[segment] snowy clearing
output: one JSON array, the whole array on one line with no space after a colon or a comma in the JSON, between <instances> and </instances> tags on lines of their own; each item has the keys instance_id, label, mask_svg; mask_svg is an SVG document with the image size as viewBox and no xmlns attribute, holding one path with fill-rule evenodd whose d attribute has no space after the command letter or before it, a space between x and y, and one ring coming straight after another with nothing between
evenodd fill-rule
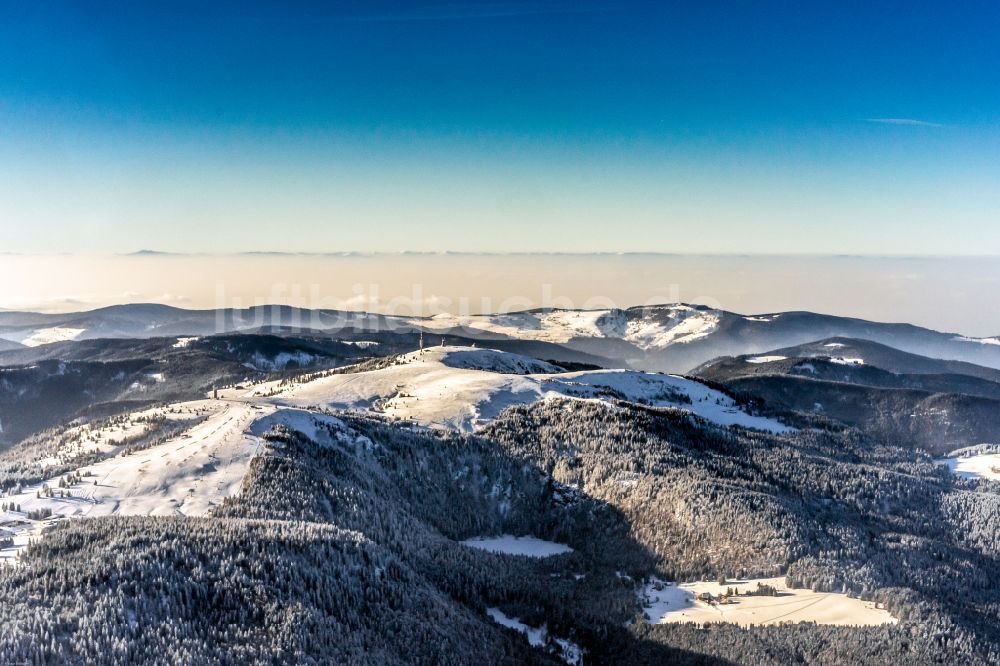
<instances>
[{"instance_id":1,"label":"snowy clearing","mask_svg":"<svg viewBox=\"0 0 1000 666\"><path fill-rule=\"evenodd\" d=\"M461 544L474 548L500 554L521 555L540 558L572 552L574 550L566 545L544 540L531 536L516 536L504 534L497 537L476 537L464 540Z\"/></svg>"},{"instance_id":2,"label":"snowy clearing","mask_svg":"<svg viewBox=\"0 0 1000 666\"><path fill-rule=\"evenodd\" d=\"M660 349L675 344L686 344L708 336L718 328L720 317L713 313L695 309L689 306L678 305L665 308L656 308L657 313L665 309L669 313L667 322L651 318L630 322L625 339L644 349Z\"/></svg>"},{"instance_id":3,"label":"snowy clearing","mask_svg":"<svg viewBox=\"0 0 1000 666\"><path fill-rule=\"evenodd\" d=\"M936 462L947 466L952 473L964 478L974 479L979 478L993 480L1000 480L1000 453L993 453L938 459Z\"/></svg>"},{"instance_id":4,"label":"snowy clearing","mask_svg":"<svg viewBox=\"0 0 1000 666\"><path fill-rule=\"evenodd\" d=\"M745 359L747 362L753 364L761 364L779 361L786 360L786 356L774 355L767 355L763 356L757 356Z\"/></svg>"},{"instance_id":5,"label":"snowy clearing","mask_svg":"<svg viewBox=\"0 0 1000 666\"><path fill-rule=\"evenodd\" d=\"M897 619L874 603L850 597L845 594L817 592L811 590L787 588L784 577L728 581L724 585L706 581L682 584L664 582L654 579L641 590L640 598L651 623L731 623L746 626L807 622L830 625L853 626L867 626L898 623ZM758 584L772 586L778 593L774 596L759 596L746 594L757 589ZM724 603L720 600L731 588L740 593ZM713 602L702 600L702 594L712 595Z\"/></svg>"},{"instance_id":6,"label":"snowy clearing","mask_svg":"<svg viewBox=\"0 0 1000 666\"><path fill-rule=\"evenodd\" d=\"M624 315L619 311L607 310L574 311L566 310L545 311L502 314L462 316L442 314L415 323L419 324L430 330L440 331L458 328L483 331L519 339L527 339L559 343L564 343L576 337L621 337L624 333Z\"/></svg>"},{"instance_id":7,"label":"snowy clearing","mask_svg":"<svg viewBox=\"0 0 1000 666\"><path fill-rule=\"evenodd\" d=\"M864 365L865 361L861 358L832 357L828 360L832 363L842 365L855 366Z\"/></svg>"}]
</instances>

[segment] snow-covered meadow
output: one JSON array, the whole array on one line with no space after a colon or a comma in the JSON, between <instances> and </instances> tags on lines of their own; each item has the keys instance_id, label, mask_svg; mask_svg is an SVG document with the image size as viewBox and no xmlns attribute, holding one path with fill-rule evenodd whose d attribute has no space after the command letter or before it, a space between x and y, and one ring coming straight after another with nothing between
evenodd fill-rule
<instances>
[{"instance_id":1,"label":"snow-covered meadow","mask_svg":"<svg viewBox=\"0 0 1000 666\"><path fill-rule=\"evenodd\" d=\"M973 479L978 479L1000 480L1000 453L977 453L977 454L953 456L936 460L939 464L946 465L952 473L964 478Z\"/></svg>"},{"instance_id":2,"label":"snow-covered meadow","mask_svg":"<svg viewBox=\"0 0 1000 666\"><path fill-rule=\"evenodd\" d=\"M727 581L723 584L706 581L680 584L654 579L646 584L639 594L647 617L651 623L732 623L745 626L808 622L820 624L848 626L866 626L898 623L897 619L873 602L865 601L842 594L788 588L783 577ZM757 589L758 584L774 587L777 592L775 596L746 594ZM731 588L740 594L727 599L728 604L720 600ZM702 595L711 595L713 602L702 600Z\"/></svg>"},{"instance_id":3,"label":"snow-covered meadow","mask_svg":"<svg viewBox=\"0 0 1000 666\"><path fill-rule=\"evenodd\" d=\"M48 328L28 329L10 331L0 334L0 338L15 342L28 347L33 347L65 341L74 340L80 337L87 329L81 328L57 326Z\"/></svg>"},{"instance_id":4,"label":"snow-covered meadow","mask_svg":"<svg viewBox=\"0 0 1000 666\"><path fill-rule=\"evenodd\" d=\"M267 408L219 401L201 401L177 405L174 410L208 413L207 417L163 442L131 453L126 442L145 432L149 425L137 420L130 426L116 425L103 430L80 429L81 439L71 439L56 456L39 462L43 469L82 452L103 453L107 458L24 488L3 498L2 502L19 510L0 512L0 523L16 533L15 546L23 546L28 538L54 520L115 514L136 515L202 515L239 488L249 462L257 450L260 440L245 433L246 427ZM19 548L5 550L0 556L10 558Z\"/></svg>"}]
</instances>

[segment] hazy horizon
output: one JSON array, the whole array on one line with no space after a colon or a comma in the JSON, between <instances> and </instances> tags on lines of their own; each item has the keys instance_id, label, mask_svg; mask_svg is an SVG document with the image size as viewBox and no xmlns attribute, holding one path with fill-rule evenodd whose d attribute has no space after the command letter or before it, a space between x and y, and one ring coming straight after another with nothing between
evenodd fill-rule
<instances>
[{"instance_id":1,"label":"hazy horizon","mask_svg":"<svg viewBox=\"0 0 1000 666\"><path fill-rule=\"evenodd\" d=\"M984 306L995 301L1000 285L1000 257L915 257L604 254L437 254L375 254L87 255L7 255L0 264L0 309L54 312L82 311L113 304L151 302L195 309L276 304L426 316L442 313L465 314L504 312L535 307L602 308L676 302L698 303L746 314L804 310L882 321L909 323L969 336L984 337L1000 334L1000 310Z\"/></svg>"},{"instance_id":2,"label":"hazy horizon","mask_svg":"<svg viewBox=\"0 0 1000 666\"><path fill-rule=\"evenodd\" d=\"M699 302L747 313L800 309L921 325L983 337L1000 333L1000 187L1000 43L995 36L997 4L857 4L662 3L645 0L488 0L451 3L382 1L333 3L79 3L5 3L0 19L0 307L65 311L140 300L196 307L264 302L369 309L501 311L554 304L631 306L660 300Z\"/></svg>"}]
</instances>

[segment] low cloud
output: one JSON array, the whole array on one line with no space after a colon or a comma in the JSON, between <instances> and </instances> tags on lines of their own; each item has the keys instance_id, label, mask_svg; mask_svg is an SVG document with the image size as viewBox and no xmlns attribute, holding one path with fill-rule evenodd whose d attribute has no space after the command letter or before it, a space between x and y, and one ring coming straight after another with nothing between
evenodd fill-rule
<instances>
[{"instance_id":1,"label":"low cloud","mask_svg":"<svg viewBox=\"0 0 1000 666\"><path fill-rule=\"evenodd\" d=\"M0 300L0 310L9 311L19 311L45 313L61 313L95 307L100 304L100 301L84 296L61 296L55 296L35 299L27 298L23 299L15 298Z\"/></svg>"}]
</instances>

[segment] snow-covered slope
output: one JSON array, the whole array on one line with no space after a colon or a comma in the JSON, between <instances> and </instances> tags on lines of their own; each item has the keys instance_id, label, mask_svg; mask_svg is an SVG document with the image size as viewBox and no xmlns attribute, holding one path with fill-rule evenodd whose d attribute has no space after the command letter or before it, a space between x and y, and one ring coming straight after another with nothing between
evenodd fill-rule
<instances>
[{"instance_id":1,"label":"snow-covered slope","mask_svg":"<svg viewBox=\"0 0 1000 666\"><path fill-rule=\"evenodd\" d=\"M321 431L330 432L343 426L337 419L325 415L278 408L263 401L256 404L243 401L203 400L176 404L132 414L121 423L98 428L84 426L68 430L56 454L34 462L43 470L85 454L104 454L104 459L16 490L2 499L11 508L0 512L0 523L14 535L13 546L0 551L0 560L9 559L55 520L119 514L128 515L202 515L239 489L250 461L261 445L263 435L278 424L322 442ZM194 424L145 449L134 450L129 443L148 434L156 434L156 419Z\"/></svg>"},{"instance_id":2,"label":"snow-covered slope","mask_svg":"<svg viewBox=\"0 0 1000 666\"><path fill-rule=\"evenodd\" d=\"M627 311L619 309L595 310L544 310L492 315L479 315L464 317L446 314L415 322L433 331L464 329L498 334L513 338L565 343L575 338L600 338L625 340L643 349L656 349L679 343L686 343L706 336L718 328L719 314L685 305L676 305L655 307L656 318L632 318Z\"/></svg>"},{"instance_id":3,"label":"snow-covered slope","mask_svg":"<svg viewBox=\"0 0 1000 666\"><path fill-rule=\"evenodd\" d=\"M0 334L3 339L28 347L32 347L76 339L86 332L87 329L57 326L48 328L29 329L14 331L10 331Z\"/></svg>"},{"instance_id":4,"label":"snow-covered slope","mask_svg":"<svg viewBox=\"0 0 1000 666\"><path fill-rule=\"evenodd\" d=\"M520 355L470 347L436 347L390 359L374 370L342 374L321 372L297 382L273 382L221 390L218 397L151 408L98 424L79 425L61 431L51 450L24 463L36 465L47 480L16 489L3 499L8 508L0 513L0 525L14 533L14 547L3 550L0 557L9 558L53 520L115 514L162 515L202 515L237 490L267 431L279 425L300 432L322 445L328 438L346 436L343 422L318 410L367 410L428 425L469 431L489 421L510 405L567 397L588 400L623 400L681 409L720 426L739 426L781 432L791 429L777 421L747 413L726 395L696 381L675 376L622 370L563 372L559 367ZM74 460L90 462L75 468Z\"/></svg>"},{"instance_id":5,"label":"snow-covered slope","mask_svg":"<svg viewBox=\"0 0 1000 666\"><path fill-rule=\"evenodd\" d=\"M571 397L583 399L621 399L653 405L680 408L721 426L735 425L779 432L788 431L788 427L774 420L750 414L739 408L731 398L698 382L677 376L621 370L602 370L559 373L510 374L494 371L499 366L523 368L527 362L524 358L491 350L462 347L438 347L401 356L395 364L375 370L351 374L335 374L286 388L271 399L278 404L303 407L315 406L337 410L370 410L432 426L470 431L494 418L506 407L556 397ZM276 388L265 384L249 393L266 394Z\"/></svg>"},{"instance_id":6,"label":"snow-covered slope","mask_svg":"<svg viewBox=\"0 0 1000 666\"><path fill-rule=\"evenodd\" d=\"M977 338L961 336L954 338L958 341L976 343L986 345L1000 346L1000 336L985 338Z\"/></svg>"},{"instance_id":7,"label":"snow-covered slope","mask_svg":"<svg viewBox=\"0 0 1000 666\"><path fill-rule=\"evenodd\" d=\"M442 364L452 368L484 371L507 374L545 374L562 372L564 370L552 364L522 355L488 349L468 348L452 348L446 352L439 355ZM434 354L434 350L428 350L429 354Z\"/></svg>"},{"instance_id":8,"label":"snow-covered slope","mask_svg":"<svg viewBox=\"0 0 1000 666\"><path fill-rule=\"evenodd\" d=\"M714 312L698 309L685 305L659 307L657 311L660 316L656 318L646 317L630 321L625 339L643 349L661 349L674 344L684 344L704 338L717 330L720 320L720 315Z\"/></svg>"}]
</instances>

